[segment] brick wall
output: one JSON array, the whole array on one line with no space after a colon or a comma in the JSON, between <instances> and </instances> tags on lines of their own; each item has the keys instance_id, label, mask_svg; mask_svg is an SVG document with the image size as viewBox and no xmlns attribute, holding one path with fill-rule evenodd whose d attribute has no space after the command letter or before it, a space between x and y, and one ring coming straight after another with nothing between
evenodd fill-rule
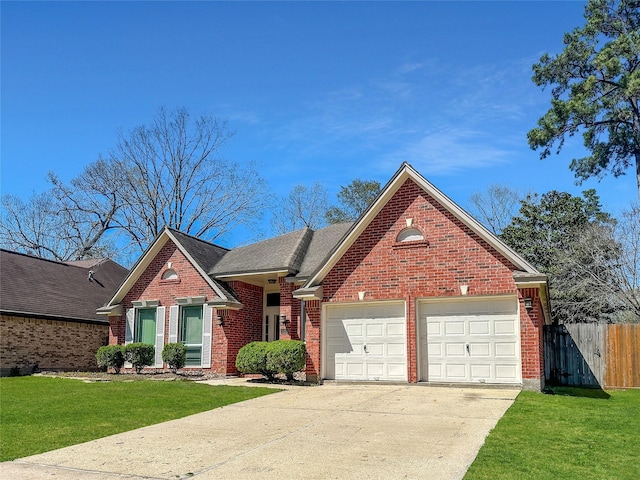
<instances>
[{"instance_id":1,"label":"brick wall","mask_svg":"<svg viewBox=\"0 0 640 480\"><path fill-rule=\"evenodd\" d=\"M225 337L227 341L226 348L226 374L236 374L235 361L238 351L245 345L253 341L258 341L262 340L263 304L264 296L262 287L238 281L229 282L230 289L231 287L238 298L243 305L242 309L228 312L228 319L225 329Z\"/></svg>"},{"instance_id":2,"label":"brick wall","mask_svg":"<svg viewBox=\"0 0 640 480\"><path fill-rule=\"evenodd\" d=\"M301 315L301 304L300 300L293 298L292 292L299 287L293 283L287 282L285 277L279 277L280 297L280 318L282 319L284 315L289 322L286 327L286 329L282 326L280 333L280 339L286 340L287 339L300 340L300 331L299 327Z\"/></svg>"},{"instance_id":3,"label":"brick wall","mask_svg":"<svg viewBox=\"0 0 640 480\"><path fill-rule=\"evenodd\" d=\"M0 371L3 376L9 374L12 368L18 367L23 374L31 373L36 364L40 370L94 370L98 368L96 363L95 356L99 347L107 344L108 332L108 326L67 321L38 319L39 318L0 315Z\"/></svg>"},{"instance_id":4,"label":"brick wall","mask_svg":"<svg viewBox=\"0 0 640 480\"><path fill-rule=\"evenodd\" d=\"M176 297L203 296L208 300L218 297L215 292L173 242L169 240L152 261L125 296L122 303L124 311L133 307L132 300L159 300L161 305L166 307L165 318L165 343L168 343L169 325L169 307L176 304ZM219 326L216 320L215 310L212 332L212 360L211 371L222 374L226 373L226 350L221 354L218 349L226 342L224 328ZM125 344L126 316L110 316L109 344ZM177 273L178 280L163 280L162 275L169 268L167 263L171 261L171 269Z\"/></svg>"},{"instance_id":5,"label":"brick wall","mask_svg":"<svg viewBox=\"0 0 640 480\"><path fill-rule=\"evenodd\" d=\"M544 376L544 337L543 328L545 321L538 288L524 288L519 290L518 297L520 304L520 319L521 341L522 363L522 376L525 387L530 387L537 390L543 388ZM525 298L531 298L533 308L529 311L525 308L524 301Z\"/></svg>"},{"instance_id":6,"label":"brick wall","mask_svg":"<svg viewBox=\"0 0 640 480\"><path fill-rule=\"evenodd\" d=\"M407 180L323 280L323 302L358 302L358 292L366 292L365 300L404 300L408 308L407 329L408 378L411 383L418 380L417 368L416 299L427 297L453 297L461 295L460 285L468 285L468 295L516 294L517 290L512 274L515 268L508 260L449 212L411 180ZM542 360L540 353L542 346L538 325L540 318L521 319L523 340L523 373L533 378L542 375L539 365ZM395 240L407 226L406 219L412 219L411 227L419 230L424 236L423 240L399 243ZM319 311L309 315L307 341L319 341ZM319 348L311 347L306 371L319 373L320 352ZM534 328L530 322L537 322Z\"/></svg>"},{"instance_id":7,"label":"brick wall","mask_svg":"<svg viewBox=\"0 0 640 480\"><path fill-rule=\"evenodd\" d=\"M321 304L319 300L306 301L305 307L306 311L306 348L307 352L306 357L306 371L307 380L312 381L317 381L320 377L321 353Z\"/></svg>"}]
</instances>

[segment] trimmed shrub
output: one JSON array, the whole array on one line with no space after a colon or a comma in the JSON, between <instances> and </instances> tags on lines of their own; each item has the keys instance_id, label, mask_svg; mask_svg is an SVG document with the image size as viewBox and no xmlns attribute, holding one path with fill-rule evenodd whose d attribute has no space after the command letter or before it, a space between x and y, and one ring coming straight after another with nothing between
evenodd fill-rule
<instances>
[{"instance_id":1,"label":"trimmed shrub","mask_svg":"<svg viewBox=\"0 0 640 480\"><path fill-rule=\"evenodd\" d=\"M186 356L187 348L184 344L180 343L168 343L163 347L162 354L162 358L164 362L168 364L171 370L175 373L186 364Z\"/></svg>"},{"instance_id":2,"label":"trimmed shrub","mask_svg":"<svg viewBox=\"0 0 640 480\"><path fill-rule=\"evenodd\" d=\"M96 355L96 360L99 367L108 369L113 368L116 374L119 374L125 362L124 345L107 345L99 348Z\"/></svg>"},{"instance_id":3,"label":"trimmed shrub","mask_svg":"<svg viewBox=\"0 0 640 480\"><path fill-rule=\"evenodd\" d=\"M250 374L261 374L272 380L274 373L267 370L267 349L270 343L266 342L252 342L242 347L236 357L236 367L241 373Z\"/></svg>"},{"instance_id":4,"label":"trimmed shrub","mask_svg":"<svg viewBox=\"0 0 640 480\"><path fill-rule=\"evenodd\" d=\"M306 362L306 350L304 342L296 340L279 340L270 343L267 352L267 370L277 373L283 373L289 381L293 380L293 374L303 369Z\"/></svg>"},{"instance_id":5,"label":"trimmed shrub","mask_svg":"<svg viewBox=\"0 0 640 480\"><path fill-rule=\"evenodd\" d=\"M137 342L136 343L132 343L125 346L125 360L131 363L135 369L136 373L140 373L145 366L149 366L154 363L155 351L155 345Z\"/></svg>"},{"instance_id":6,"label":"trimmed shrub","mask_svg":"<svg viewBox=\"0 0 640 480\"><path fill-rule=\"evenodd\" d=\"M261 374L271 381L275 375L281 373L285 374L288 380L292 380L294 373L303 369L305 364L306 351L304 342L293 340L280 340L272 342L253 342L246 345L240 349L236 358L236 367L241 373L252 374Z\"/></svg>"}]
</instances>

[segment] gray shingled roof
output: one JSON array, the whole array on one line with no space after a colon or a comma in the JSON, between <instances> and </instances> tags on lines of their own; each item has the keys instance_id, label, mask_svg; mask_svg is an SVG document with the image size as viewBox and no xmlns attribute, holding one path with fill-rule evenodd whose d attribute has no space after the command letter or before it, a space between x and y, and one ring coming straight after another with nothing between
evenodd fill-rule
<instances>
[{"instance_id":1,"label":"gray shingled roof","mask_svg":"<svg viewBox=\"0 0 640 480\"><path fill-rule=\"evenodd\" d=\"M312 229L304 228L293 232L232 250L225 254L223 258L208 271L210 275L219 277L227 275L258 272L277 271L287 271L294 274L300 269L312 235Z\"/></svg>"},{"instance_id":2,"label":"gray shingled roof","mask_svg":"<svg viewBox=\"0 0 640 480\"><path fill-rule=\"evenodd\" d=\"M173 229L167 228L175 237L189 254L200 266L206 273L210 270L230 251L227 249Z\"/></svg>"},{"instance_id":3,"label":"gray shingled roof","mask_svg":"<svg viewBox=\"0 0 640 480\"><path fill-rule=\"evenodd\" d=\"M331 225L314 232L299 271L296 277L301 279L305 279L324 263L330 253L352 226L353 222L348 222Z\"/></svg>"},{"instance_id":4,"label":"gray shingled roof","mask_svg":"<svg viewBox=\"0 0 640 480\"><path fill-rule=\"evenodd\" d=\"M11 313L65 319L91 321L108 324L108 319L96 314L96 309L107 303L127 274L127 269L110 260L83 262L79 266L73 262L64 263L52 261L29 255L0 249L0 311L7 314ZM90 281L89 276L90 270L94 272Z\"/></svg>"}]
</instances>

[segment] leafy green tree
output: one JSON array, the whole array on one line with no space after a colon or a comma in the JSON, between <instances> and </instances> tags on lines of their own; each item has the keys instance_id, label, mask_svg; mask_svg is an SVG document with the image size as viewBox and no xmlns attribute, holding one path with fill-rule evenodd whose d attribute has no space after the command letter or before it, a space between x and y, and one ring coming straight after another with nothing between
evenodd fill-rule
<instances>
[{"instance_id":1,"label":"leafy green tree","mask_svg":"<svg viewBox=\"0 0 640 480\"><path fill-rule=\"evenodd\" d=\"M325 216L328 223L332 224L350 221L355 221L369 206L374 201L381 189L380 183L376 181L371 181L355 179L348 186L342 186L337 195L340 206L332 206L326 212Z\"/></svg>"},{"instance_id":2,"label":"leafy green tree","mask_svg":"<svg viewBox=\"0 0 640 480\"><path fill-rule=\"evenodd\" d=\"M585 9L586 25L564 35L565 49L554 57L544 54L533 68L534 72L533 81L540 87L552 86L551 107L545 115L538 120L538 126L528 133L528 141L532 149L542 148L541 158L548 157L554 144L558 143L557 152L561 150L567 136L571 137L579 131L583 132L584 144L590 155L572 160L570 167L580 182L594 176L599 178L610 172L617 178L635 163L636 177L640 199L640 0L589 0Z\"/></svg>"},{"instance_id":3,"label":"leafy green tree","mask_svg":"<svg viewBox=\"0 0 640 480\"><path fill-rule=\"evenodd\" d=\"M553 320L565 322L607 321L620 305L611 291L593 288L594 278L598 278L598 285L608 284L615 273L614 268L618 261L620 253L618 245L609 234L610 228L614 223L610 215L602 211L596 191L592 189L584 191L582 197L573 196L565 192L551 191L540 196L531 194L521 202L520 212L502 232L501 238L538 269L549 276ZM596 251L600 254L595 256L590 255Z\"/></svg>"}]
</instances>

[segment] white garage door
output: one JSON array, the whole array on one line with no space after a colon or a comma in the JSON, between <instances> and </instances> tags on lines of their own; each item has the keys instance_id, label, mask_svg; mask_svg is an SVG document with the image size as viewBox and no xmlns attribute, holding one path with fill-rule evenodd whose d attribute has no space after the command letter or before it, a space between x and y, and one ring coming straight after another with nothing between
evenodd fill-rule
<instances>
[{"instance_id":1,"label":"white garage door","mask_svg":"<svg viewBox=\"0 0 640 480\"><path fill-rule=\"evenodd\" d=\"M513 297L494 298L425 302L420 305L420 326L421 380L433 382L452 382L521 383L521 375L519 325L517 315L517 299Z\"/></svg>"},{"instance_id":2,"label":"white garage door","mask_svg":"<svg viewBox=\"0 0 640 480\"><path fill-rule=\"evenodd\" d=\"M382 380L407 381L406 334L405 309L404 303L363 303L346 305L334 304L326 307L325 336L325 378L340 380Z\"/></svg>"}]
</instances>

